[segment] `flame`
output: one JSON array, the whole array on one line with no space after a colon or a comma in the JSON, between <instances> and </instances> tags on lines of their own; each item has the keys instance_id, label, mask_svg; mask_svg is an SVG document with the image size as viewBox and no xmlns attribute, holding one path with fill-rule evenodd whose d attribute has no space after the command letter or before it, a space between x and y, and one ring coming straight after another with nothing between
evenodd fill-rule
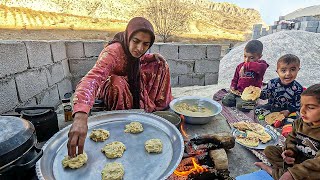
<instances>
[{"instance_id":1,"label":"flame","mask_svg":"<svg viewBox=\"0 0 320 180\"><path fill-rule=\"evenodd\" d=\"M195 158L192 157L193 166L194 166L193 168L188 171L180 171L182 172L175 170L174 173L175 175L180 176L187 176L192 173L196 172L199 173L205 172L209 171L205 168L204 168L196 163Z\"/></svg>"},{"instance_id":2,"label":"flame","mask_svg":"<svg viewBox=\"0 0 320 180\"><path fill-rule=\"evenodd\" d=\"M180 124L180 129L183 136L184 137L186 138L184 139L189 139L189 136L186 132L184 127L185 123L184 124L185 120L185 117L182 115L180 115L181 120L182 120Z\"/></svg>"}]
</instances>

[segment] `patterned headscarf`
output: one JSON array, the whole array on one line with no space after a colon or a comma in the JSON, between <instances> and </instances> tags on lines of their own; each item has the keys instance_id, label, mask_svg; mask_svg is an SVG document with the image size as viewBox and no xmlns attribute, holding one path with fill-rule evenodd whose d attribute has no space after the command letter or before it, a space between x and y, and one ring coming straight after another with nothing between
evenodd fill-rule
<instances>
[{"instance_id":1,"label":"patterned headscarf","mask_svg":"<svg viewBox=\"0 0 320 180\"><path fill-rule=\"evenodd\" d=\"M120 32L115 35L113 40L109 43L109 45L114 43L117 42L121 43L122 46L126 55L127 61L128 59L127 67L128 77L128 81L130 88L131 93L133 97L133 108L136 109L140 108L139 101L140 97L139 92L140 94L140 81L139 83L140 77L140 63L139 58L137 58L133 57L129 50L129 44L130 40L135 33L139 31L148 32L151 36L151 40L149 48L153 45L155 39L154 30L152 24L146 19L142 17L136 17L132 19L131 19L128 24L125 31L124 32Z\"/></svg>"}]
</instances>

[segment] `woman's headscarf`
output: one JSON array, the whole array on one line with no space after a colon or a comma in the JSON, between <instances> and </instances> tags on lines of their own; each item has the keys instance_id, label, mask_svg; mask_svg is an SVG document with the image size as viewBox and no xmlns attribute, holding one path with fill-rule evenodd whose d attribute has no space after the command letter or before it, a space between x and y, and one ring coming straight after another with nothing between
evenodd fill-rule
<instances>
[{"instance_id":1,"label":"woman's headscarf","mask_svg":"<svg viewBox=\"0 0 320 180\"><path fill-rule=\"evenodd\" d=\"M151 36L151 40L149 48L153 45L155 39L154 30L152 24L146 19L142 17L136 17L132 19L131 19L128 24L125 31L124 32L120 32L115 35L113 40L109 43L109 45L113 43L117 42L121 43L122 46L126 55L128 61L127 63L128 81L130 88L131 93L133 97L133 107L134 109L138 109L140 107L139 103L140 95L139 96L140 90L140 81L139 83L140 77L139 78L140 70L140 63L139 58L136 58L132 56L129 50L129 42L132 37L133 34L139 31L149 32Z\"/></svg>"}]
</instances>

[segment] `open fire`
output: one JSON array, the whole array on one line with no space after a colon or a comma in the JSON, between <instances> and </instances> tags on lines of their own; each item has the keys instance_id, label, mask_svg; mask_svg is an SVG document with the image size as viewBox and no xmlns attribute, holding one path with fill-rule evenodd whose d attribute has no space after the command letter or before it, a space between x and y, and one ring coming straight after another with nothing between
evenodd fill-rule
<instances>
[{"instance_id":1,"label":"open fire","mask_svg":"<svg viewBox=\"0 0 320 180\"><path fill-rule=\"evenodd\" d=\"M228 160L227 155L225 150L230 149L234 147L235 143L234 137L230 133L208 134L199 136L189 139L189 135L186 133L184 125L184 119L182 115L182 122L180 126L180 130L185 139L185 148L184 152L183 157L179 165L174 172L167 180L199 180L206 179L215 180L234 179L229 176L228 165Z\"/></svg>"}]
</instances>

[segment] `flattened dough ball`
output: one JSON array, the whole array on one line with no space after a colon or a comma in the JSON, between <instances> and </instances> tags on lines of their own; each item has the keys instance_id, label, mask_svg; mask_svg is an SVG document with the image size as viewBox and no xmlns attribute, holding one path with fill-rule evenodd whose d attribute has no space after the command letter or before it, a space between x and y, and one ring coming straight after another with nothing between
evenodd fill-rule
<instances>
[{"instance_id":1,"label":"flattened dough ball","mask_svg":"<svg viewBox=\"0 0 320 180\"><path fill-rule=\"evenodd\" d=\"M122 180L124 175L124 168L122 164L121 163L113 162L114 163L110 163L106 164L104 168L101 173L102 175L102 180Z\"/></svg>"},{"instance_id":2,"label":"flattened dough ball","mask_svg":"<svg viewBox=\"0 0 320 180\"><path fill-rule=\"evenodd\" d=\"M94 129L91 133L89 137L94 141L96 142L100 141L100 142L104 141L109 138L110 134L110 132L106 130L102 129Z\"/></svg>"},{"instance_id":3,"label":"flattened dough ball","mask_svg":"<svg viewBox=\"0 0 320 180\"><path fill-rule=\"evenodd\" d=\"M68 167L72 169L77 169L81 167L87 162L88 158L86 153L85 152L82 154L80 154L73 158L72 158L68 156L64 156L66 157L62 160L62 164L64 168Z\"/></svg>"},{"instance_id":4,"label":"flattened dough ball","mask_svg":"<svg viewBox=\"0 0 320 180\"><path fill-rule=\"evenodd\" d=\"M123 154L126 149L125 145L122 142L116 141L109 143L103 148L102 149L101 151L107 156L107 158L113 159L114 158L122 157Z\"/></svg>"},{"instance_id":5,"label":"flattened dough ball","mask_svg":"<svg viewBox=\"0 0 320 180\"><path fill-rule=\"evenodd\" d=\"M125 125L125 129L124 132L127 133L131 133L135 134L140 133L143 131L143 127L141 123L139 122L132 122L129 124Z\"/></svg>"},{"instance_id":6,"label":"flattened dough ball","mask_svg":"<svg viewBox=\"0 0 320 180\"><path fill-rule=\"evenodd\" d=\"M148 153L161 153L162 151L162 141L159 139L150 139L149 141L148 139L145 143L145 148Z\"/></svg>"}]
</instances>

